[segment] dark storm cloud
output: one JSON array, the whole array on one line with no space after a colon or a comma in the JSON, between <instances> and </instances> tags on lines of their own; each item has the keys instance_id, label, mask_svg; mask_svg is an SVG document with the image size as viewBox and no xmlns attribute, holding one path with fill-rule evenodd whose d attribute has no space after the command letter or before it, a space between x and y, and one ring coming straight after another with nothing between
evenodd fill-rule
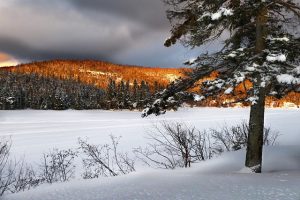
<instances>
[{"instance_id":1,"label":"dark storm cloud","mask_svg":"<svg viewBox=\"0 0 300 200\"><path fill-rule=\"evenodd\" d=\"M159 0L50 0L8 0L0 3L0 51L7 53L20 60L72 59L95 59L128 64L158 66L181 66L182 61L177 54L183 51L183 47L178 47L171 49L163 48L164 39L169 35L169 25L165 15L165 11L163 3Z\"/></svg>"},{"instance_id":2,"label":"dark storm cloud","mask_svg":"<svg viewBox=\"0 0 300 200\"><path fill-rule=\"evenodd\" d=\"M165 18L165 9L164 5L161 0L67 0L72 4L80 10L85 9L92 10L98 12L102 12L109 13L113 15L118 16L122 18L127 18L138 22L144 25L150 26L155 29L160 28L164 29L168 28L168 22Z\"/></svg>"},{"instance_id":3,"label":"dark storm cloud","mask_svg":"<svg viewBox=\"0 0 300 200\"><path fill-rule=\"evenodd\" d=\"M82 50L84 49L79 49L75 51L70 49L65 50L61 49L48 49L44 50L39 48L34 48L22 42L17 40L18 39L4 38L0 37L0 52L5 52L15 57L25 61L39 60L58 59L87 59L85 58L94 59L104 58L108 61L113 58L109 56L115 51L107 52L104 54L100 54L100 52L89 52Z\"/></svg>"}]
</instances>

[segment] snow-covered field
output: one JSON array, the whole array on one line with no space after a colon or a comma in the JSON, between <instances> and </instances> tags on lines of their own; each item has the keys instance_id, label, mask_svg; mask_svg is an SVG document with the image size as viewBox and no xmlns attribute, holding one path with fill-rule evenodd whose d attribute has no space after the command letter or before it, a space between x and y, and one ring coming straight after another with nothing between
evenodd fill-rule
<instances>
[{"instance_id":1,"label":"snow-covered field","mask_svg":"<svg viewBox=\"0 0 300 200\"><path fill-rule=\"evenodd\" d=\"M242 174L238 172L243 166L245 152L241 151L225 154L218 158L199 164L191 169L180 169L172 171L160 170L142 170L125 176L113 178L106 178L85 181L77 180L67 183L41 186L31 191L8 196L3 199L37 200L41 199L48 200L70 200L77 199L88 200L111 199L203 199L207 200L262 199L282 199L300 200L300 109L266 109L266 125L280 132L281 135L278 140L279 146L265 148L263 169L265 173L261 175L251 174ZM0 136L11 136L13 142L12 153L15 157L25 156L25 160L35 163L39 162L43 152L56 148L62 149L79 147L77 141L79 137L83 138L88 137L92 143L99 144L109 142L109 135L122 136L120 147L125 151L131 151L133 147L144 146L147 142L146 135L158 121L164 120L185 122L196 126L199 130L229 124L235 124L248 119L249 109L241 108L229 108L225 109L209 108L184 108L176 112L169 112L165 115L158 117L153 117L142 119L139 112L120 111L34 111L30 110L20 111L0 111Z\"/></svg>"}]
</instances>

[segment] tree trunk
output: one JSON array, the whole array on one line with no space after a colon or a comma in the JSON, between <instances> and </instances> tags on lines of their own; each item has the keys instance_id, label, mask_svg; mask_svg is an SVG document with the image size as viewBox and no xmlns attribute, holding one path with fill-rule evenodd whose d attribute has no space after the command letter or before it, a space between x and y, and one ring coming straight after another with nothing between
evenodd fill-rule
<instances>
[{"instance_id":1,"label":"tree trunk","mask_svg":"<svg viewBox=\"0 0 300 200\"><path fill-rule=\"evenodd\" d=\"M264 124L265 102L265 88L260 87L262 88L259 88L257 96L258 98L257 102L251 106L249 125L249 132L247 146L246 161L245 166L251 168L253 172L257 173L261 173L262 161L263 140Z\"/></svg>"},{"instance_id":2,"label":"tree trunk","mask_svg":"<svg viewBox=\"0 0 300 200\"><path fill-rule=\"evenodd\" d=\"M262 163L263 138L264 126L265 101L266 90L265 87L261 87L261 78L259 73L256 74L255 80L253 84L254 90L254 94L258 99L256 103L252 104L250 113L249 128L249 133L247 145L247 150L246 157L245 166L251 168L253 172L257 173L261 173ZM267 26L266 28L267 20L267 16L268 12L267 8L262 8L259 13L256 19L256 42L255 53L258 54L262 53L266 46L265 42L267 34Z\"/></svg>"}]
</instances>

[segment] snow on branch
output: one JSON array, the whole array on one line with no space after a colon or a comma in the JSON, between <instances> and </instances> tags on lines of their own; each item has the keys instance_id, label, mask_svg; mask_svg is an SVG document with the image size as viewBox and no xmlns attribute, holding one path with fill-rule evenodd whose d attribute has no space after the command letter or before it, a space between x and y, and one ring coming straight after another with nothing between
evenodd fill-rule
<instances>
[{"instance_id":1,"label":"snow on branch","mask_svg":"<svg viewBox=\"0 0 300 200\"><path fill-rule=\"evenodd\" d=\"M272 38L272 37L268 39L271 41L277 41L284 42L288 42L291 40L287 37L282 37Z\"/></svg>"},{"instance_id":2,"label":"snow on branch","mask_svg":"<svg viewBox=\"0 0 300 200\"><path fill-rule=\"evenodd\" d=\"M275 61L280 62L286 62L287 58L286 55L282 54L276 54L278 55L274 54L271 54L266 57L267 61L272 62L277 62Z\"/></svg>"},{"instance_id":3,"label":"snow on branch","mask_svg":"<svg viewBox=\"0 0 300 200\"><path fill-rule=\"evenodd\" d=\"M296 78L293 76L289 74L282 74L277 76L277 80L279 83L290 84L300 84L300 78Z\"/></svg>"},{"instance_id":4,"label":"snow on branch","mask_svg":"<svg viewBox=\"0 0 300 200\"><path fill-rule=\"evenodd\" d=\"M201 16L199 20L203 19L204 18L208 17L213 21L219 20L222 16L232 16L234 14L232 9L228 9L223 7L221 8L216 12L214 13L208 12L204 12L202 16Z\"/></svg>"}]
</instances>

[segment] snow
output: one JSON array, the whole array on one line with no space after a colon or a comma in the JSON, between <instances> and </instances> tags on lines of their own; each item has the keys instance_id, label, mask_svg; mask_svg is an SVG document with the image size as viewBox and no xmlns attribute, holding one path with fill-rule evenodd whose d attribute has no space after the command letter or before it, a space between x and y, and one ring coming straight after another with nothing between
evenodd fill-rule
<instances>
[{"instance_id":1,"label":"snow","mask_svg":"<svg viewBox=\"0 0 300 200\"><path fill-rule=\"evenodd\" d=\"M227 89L226 89L224 93L225 94L231 94L232 93L234 89L231 87Z\"/></svg>"},{"instance_id":2,"label":"snow","mask_svg":"<svg viewBox=\"0 0 300 200\"><path fill-rule=\"evenodd\" d=\"M279 38L270 38L271 41L277 41L284 42L288 42L291 40L287 37L283 37Z\"/></svg>"},{"instance_id":3,"label":"snow","mask_svg":"<svg viewBox=\"0 0 300 200\"><path fill-rule=\"evenodd\" d=\"M296 78L293 76L289 74L282 74L277 76L277 80L279 83L292 84L300 84L300 78Z\"/></svg>"},{"instance_id":4,"label":"snow","mask_svg":"<svg viewBox=\"0 0 300 200\"><path fill-rule=\"evenodd\" d=\"M172 103L176 103L176 99L175 101L174 97L169 97L167 100L167 102Z\"/></svg>"},{"instance_id":5,"label":"snow","mask_svg":"<svg viewBox=\"0 0 300 200\"><path fill-rule=\"evenodd\" d=\"M245 75L241 73L241 75L240 73L238 77L236 74L235 78L236 80L236 83L240 83L244 81L245 79Z\"/></svg>"},{"instance_id":6,"label":"snow","mask_svg":"<svg viewBox=\"0 0 300 200\"><path fill-rule=\"evenodd\" d=\"M192 57L194 58L190 58L190 59L185 62L189 64L194 64L197 59L197 57Z\"/></svg>"},{"instance_id":7,"label":"snow","mask_svg":"<svg viewBox=\"0 0 300 200\"><path fill-rule=\"evenodd\" d=\"M155 100L153 104L155 105L159 105L162 101L162 99L158 99L156 100Z\"/></svg>"},{"instance_id":8,"label":"snow","mask_svg":"<svg viewBox=\"0 0 300 200\"><path fill-rule=\"evenodd\" d=\"M280 136L278 140L279 146L264 148L263 174L243 174L239 172L244 167L245 150L227 153L217 158L194 165L191 169L161 170L150 170L141 165L137 168L137 172L124 176L91 180L74 180L70 182L50 185L43 185L35 189L21 193L4 196L3 200L76 200L129 199L207 199L215 200L230 199L235 200L242 199L246 200L263 199L295 200L300 198L300 145L299 122L300 114L299 109L266 109L266 125L280 132ZM168 112L164 115L158 117L140 118L140 112L120 111L99 111L95 110L85 111L35 111L31 110L17 111L0 111L0 136L11 136L13 142L12 155L16 157L25 156L26 160L34 164L39 162L42 153L53 148L64 149L78 147L77 142L78 137L87 137L95 144L101 144L109 142L109 135L123 136L119 144L122 150L130 152L132 148L145 145L148 141L145 136L154 124L163 120L184 122L195 126L201 130L213 127L220 127L226 123L230 125L238 123L242 120L248 120L249 114L249 108L182 108L177 112Z\"/></svg>"},{"instance_id":9,"label":"snow","mask_svg":"<svg viewBox=\"0 0 300 200\"><path fill-rule=\"evenodd\" d=\"M150 200L171 199L178 200L182 199L225 200L229 199L234 200L254 200L258 199L271 200L277 199L284 200L294 200L299 199L300 195L299 185L300 183L300 167L299 163L300 159L300 150L299 146L286 146L282 147L267 147L264 154L264 169L263 174L256 174L242 173L238 170L244 165L244 151L226 153L222 156L199 164L189 169L163 170L150 170L142 172L137 172L124 176L91 180L75 181L50 185L44 185L32 190L4 197L3 200L74 200L78 200L125 199L137 199Z\"/></svg>"},{"instance_id":10,"label":"snow","mask_svg":"<svg viewBox=\"0 0 300 200\"><path fill-rule=\"evenodd\" d=\"M277 62L275 61L281 62L285 62L287 58L286 55L282 54L274 55L276 54L271 54L267 56L267 61L272 62Z\"/></svg>"},{"instance_id":11,"label":"snow","mask_svg":"<svg viewBox=\"0 0 300 200\"><path fill-rule=\"evenodd\" d=\"M283 107L286 108L298 108L298 107L295 103L289 102L284 102Z\"/></svg>"},{"instance_id":12,"label":"snow","mask_svg":"<svg viewBox=\"0 0 300 200\"><path fill-rule=\"evenodd\" d=\"M234 52L231 53L227 56L233 58L237 56L238 55Z\"/></svg>"},{"instance_id":13,"label":"snow","mask_svg":"<svg viewBox=\"0 0 300 200\"><path fill-rule=\"evenodd\" d=\"M223 16L231 16L233 15L233 11L232 9L222 8L217 12L212 14L211 13L211 18L214 22L214 20L218 20Z\"/></svg>"},{"instance_id":14,"label":"snow","mask_svg":"<svg viewBox=\"0 0 300 200\"><path fill-rule=\"evenodd\" d=\"M101 75L106 76L113 77L111 76L116 76L117 74L116 73L112 73L99 71L90 70L80 69L79 71L83 73L89 73L95 76Z\"/></svg>"},{"instance_id":15,"label":"snow","mask_svg":"<svg viewBox=\"0 0 300 200\"><path fill-rule=\"evenodd\" d=\"M221 10L222 10L224 16L232 16L233 14L233 10L231 9L222 8Z\"/></svg>"},{"instance_id":16,"label":"snow","mask_svg":"<svg viewBox=\"0 0 300 200\"><path fill-rule=\"evenodd\" d=\"M248 66L246 67L246 71L248 71L252 72L256 70L259 66L258 64L254 63L253 62L252 66Z\"/></svg>"},{"instance_id":17,"label":"snow","mask_svg":"<svg viewBox=\"0 0 300 200\"><path fill-rule=\"evenodd\" d=\"M212 20L217 20L221 18L222 14L219 10L218 12L212 14L211 17Z\"/></svg>"},{"instance_id":18,"label":"snow","mask_svg":"<svg viewBox=\"0 0 300 200\"><path fill-rule=\"evenodd\" d=\"M238 173L247 174L249 174L254 173L252 169L252 168L247 167L243 167L242 169L238 171Z\"/></svg>"},{"instance_id":19,"label":"snow","mask_svg":"<svg viewBox=\"0 0 300 200\"><path fill-rule=\"evenodd\" d=\"M297 75L300 75L300 66L299 66L294 69L294 70Z\"/></svg>"},{"instance_id":20,"label":"snow","mask_svg":"<svg viewBox=\"0 0 300 200\"><path fill-rule=\"evenodd\" d=\"M266 82L264 80L262 83L261 81L260 87L262 87L262 88L266 87Z\"/></svg>"},{"instance_id":21,"label":"snow","mask_svg":"<svg viewBox=\"0 0 300 200\"><path fill-rule=\"evenodd\" d=\"M239 169L238 173L249 174L254 174L257 169L261 167L261 165L255 165L257 166L249 167L243 167L240 171Z\"/></svg>"},{"instance_id":22,"label":"snow","mask_svg":"<svg viewBox=\"0 0 300 200\"><path fill-rule=\"evenodd\" d=\"M247 100L250 102L251 102L252 105L255 105L259 99L259 97L257 96L251 96L253 97L249 97Z\"/></svg>"},{"instance_id":23,"label":"snow","mask_svg":"<svg viewBox=\"0 0 300 200\"><path fill-rule=\"evenodd\" d=\"M147 112L148 113L150 109L148 106L147 108L145 108L142 112L142 116L148 116ZM156 105L159 100L160 102L160 100L161 99L156 100L155 104L156 102Z\"/></svg>"},{"instance_id":24,"label":"snow","mask_svg":"<svg viewBox=\"0 0 300 200\"><path fill-rule=\"evenodd\" d=\"M206 97L195 94L194 97L194 101L201 101L205 99L205 98Z\"/></svg>"}]
</instances>

